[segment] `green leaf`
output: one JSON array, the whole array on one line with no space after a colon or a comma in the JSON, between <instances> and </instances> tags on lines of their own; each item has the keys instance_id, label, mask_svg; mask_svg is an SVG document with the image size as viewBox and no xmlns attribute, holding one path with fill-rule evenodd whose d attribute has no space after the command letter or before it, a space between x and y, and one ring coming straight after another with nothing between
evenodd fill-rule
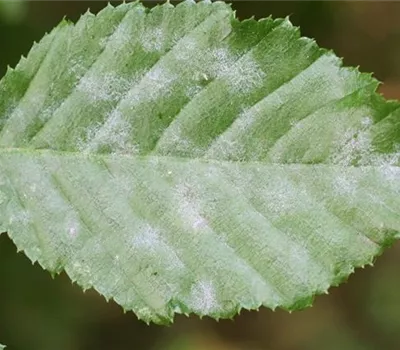
<instances>
[{"instance_id":1,"label":"green leaf","mask_svg":"<svg viewBox=\"0 0 400 350\"><path fill-rule=\"evenodd\" d=\"M4 345L0 344L0 350L4 350L6 347Z\"/></svg>"},{"instance_id":2,"label":"green leaf","mask_svg":"<svg viewBox=\"0 0 400 350\"><path fill-rule=\"evenodd\" d=\"M263 306L293 310L310 305L315 294L323 293L346 278L357 267L372 263L381 250L399 237L400 227L400 111L398 101L387 102L375 92L378 83L372 77L344 67L333 53L318 48L314 41L302 37L286 18L238 21L226 3L184 2L174 7L168 3L148 10L137 2L106 8L96 16L86 13L75 26L64 21L32 49L27 59L23 58L14 71L10 69L0 83L0 229L7 232L21 251L53 274L63 270L84 289L93 288L147 322L169 323L175 313L194 313L218 318L234 316L241 308L254 309Z\"/></svg>"}]
</instances>

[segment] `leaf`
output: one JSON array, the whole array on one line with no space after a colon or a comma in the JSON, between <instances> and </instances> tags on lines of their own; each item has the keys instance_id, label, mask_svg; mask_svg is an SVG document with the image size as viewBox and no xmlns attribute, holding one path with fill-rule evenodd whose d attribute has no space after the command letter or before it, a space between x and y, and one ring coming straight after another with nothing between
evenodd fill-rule
<instances>
[{"instance_id":1,"label":"leaf","mask_svg":"<svg viewBox=\"0 0 400 350\"><path fill-rule=\"evenodd\" d=\"M302 37L287 19L238 20L225 2L184 2L174 7L168 3L148 10L137 2L106 8L96 16L86 13L75 26L65 21L33 47L27 59L23 58L14 71L10 68L0 84L0 227L30 259L55 274L63 270L84 289L93 288L147 322L168 323L175 313L194 313L218 318L231 317L243 308L278 307L293 310L311 305L313 295L323 293L346 278L356 267L367 265L400 235L400 204L400 111L398 101L386 101L375 93L378 83L370 76L342 66L335 54L318 48L314 41Z\"/></svg>"},{"instance_id":2,"label":"leaf","mask_svg":"<svg viewBox=\"0 0 400 350\"><path fill-rule=\"evenodd\" d=\"M0 344L0 350L4 350L6 347L4 345Z\"/></svg>"}]
</instances>

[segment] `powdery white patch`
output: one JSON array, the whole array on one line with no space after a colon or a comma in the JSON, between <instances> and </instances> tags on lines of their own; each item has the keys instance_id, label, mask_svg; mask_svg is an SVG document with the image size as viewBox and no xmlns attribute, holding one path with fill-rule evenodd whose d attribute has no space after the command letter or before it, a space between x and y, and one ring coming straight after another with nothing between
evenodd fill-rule
<instances>
[{"instance_id":1,"label":"powdery white patch","mask_svg":"<svg viewBox=\"0 0 400 350\"><path fill-rule=\"evenodd\" d=\"M84 93L90 100L95 101L107 101L111 102L114 101L118 101L122 97L121 92L128 90L131 83L130 81L116 74L112 73L99 73L95 74L90 74L83 77L80 81L77 87L77 91Z\"/></svg>"},{"instance_id":2,"label":"powdery white patch","mask_svg":"<svg viewBox=\"0 0 400 350\"><path fill-rule=\"evenodd\" d=\"M336 164L347 166L364 163L369 156L372 152L371 138L368 131L363 132L359 132L350 130L344 134L343 138L346 140L340 148L340 151L334 154L331 160Z\"/></svg>"},{"instance_id":3,"label":"powdery white patch","mask_svg":"<svg viewBox=\"0 0 400 350\"><path fill-rule=\"evenodd\" d=\"M242 156L245 150L243 144L238 140L234 138L229 135L221 135L218 140L218 142L213 144L209 149L206 154L205 158L210 159L229 159L233 157L237 158Z\"/></svg>"},{"instance_id":4,"label":"powdery white patch","mask_svg":"<svg viewBox=\"0 0 400 350\"><path fill-rule=\"evenodd\" d=\"M190 60L196 57L195 53L198 48L198 41L194 40L190 37L183 37L185 38L181 39L176 42L179 46L180 47L176 47L176 49L172 51L172 55L173 54L175 59L179 61L183 64L189 63Z\"/></svg>"},{"instance_id":5,"label":"powdery white patch","mask_svg":"<svg viewBox=\"0 0 400 350\"><path fill-rule=\"evenodd\" d=\"M74 219L70 219L68 220L67 221L67 230L68 234L71 238L75 238L79 234L80 228L80 224L78 220Z\"/></svg>"},{"instance_id":6,"label":"powdery white patch","mask_svg":"<svg viewBox=\"0 0 400 350\"><path fill-rule=\"evenodd\" d=\"M278 181L272 181L263 186L257 187L255 194L258 198L265 198L263 204L271 215L277 218L281 217L283 215L294 215L303 211L305 212L310 210L310 208L313 204L311 197L307 194L306 189L293 182L282 173Z\"/></svg>"},{"instance_id":7,"label":"powdery white patch","mask_svg":"<svg viewBox=\"0 0 400 350\"><path fill-rule=\"evenodd\" d=\"M117 110L113 110L102 125L99 125L93 129L89 129L87 136L87 142L83 143L79 146L80 150L84 152L93 153L98 152L103 147L110 147L113 153L120 153L137 154L138 150L137 145L134 144L131 139L131 133L132 129L128 120L123 116L121 112Z\"/></svg>"},{"instance_id":8,"label":"powdery white patch","mask_svg":"<svg viewBox=\"0 0 400 350\"><path fill-rule=\"evenodd\" d=\"M239 131L237 132L243 133L245 132L252 127L257 120L262 110L260 106L256 104L256 105L248 109L244 109L239 115L237 119L235 120L234 125L235 129Z\"/></svg>"},{"instance_id":9,"label":"powdery white patch","mask_svg":"<svg viewBox=\"0 0 400 350\"><path fill-rule=\"evenodd\" d=\"M161 242L161 240L158 232L149 225L146 225L142 230L134 235L131 241L131 243L135 248L152 250L153 251L157 249Z\"/></svg>"},{"instance_id":10,"label":"powdery white patch","mask_svg":"<svg viewBox=\"0 0 400 350\"><path fill-rule=\"evenodd\" d=\"M0 129L0 134L9 135L12 139L16 133L24 133L27 127L31 125L32 121L32 116L36 116L42 107L45 102L47 95L47 91L35 91L35 94L27 94L22 100L19 105L14 108L8 108L7 112L7 116L1 123L5 125L1 131ZM8 124L12 125L12 130L11 135L9 129L7 126ZM37 117L40 118L40 115ZM19 121L16 123L15 121Z\"/></svg>"},{"instance_id":11,"label":"powdery white patch","mask_svg":"<svg viewBox=\"0 0 400 350\"><path fill-rule=\"evenodd\" d=\"M206 157L211 159L222 156L225 160L233 157L237 159L242 157L245 150L244 142L241 139L241 135L246 134L247 130L252 127L258 116L259 107L256 105L249 109L244 109L235 120L230 127L223 133L212 143L207 152Z\"/></svg>"},{"instance_id":12,"label":"powdery white patch","mask_svg":"<svg viewBox=\"0 0 400 350\"><path fill-rule=\"evenodd\" d=\"M38 114L38 118L44 123L46 122L53 117L53 115L58 109L62 108L64 104L67 100L65 99L63 99L62 103L59 105L54 103L48 106Z\"/></svg>"},{"instance_id":13,"label":"powdery white patch","mask_svg":"<svg viewBox=\"0 0 400 350\"><path fill-rule=\"evenodd\" d=\"M152 227L148 224L144 224L142 228L136 231L130 241L131 246L135 249L151 254L154 259L158 259L163 261L166 270L173 270L180 269L184 268L184 264L177 255L175 251L163 240L161 235L159 231Z\"/></svg>"},{"instance_id":14,"label":"powdery white patch","mask_svg":"<svg viewBox=\"0 0 400 350\"><path fill-rule=\"evenodd\" d=\"M170 126L163 135L157 145L157 150L161 151L161 152L165 151L168 153L172 149L174 154L180 153L189 154L191 158L194 158L202 156L206 150L206 146L200 147L193 142L190 138L186 136L184 131L181 125L175 124L171 124L174 126Z\"/></svg>"},{"instance_id":15,"label":"powdery white patch","mask_svg":"<svg viewBox=\"0 0 400 350\"><path fill-rule=\"evenodd\" d=\"M12 225L21 226L24 228L28 227L33 221L33 219L28 211L24 210L20 210L19 212L14 213L10 215L9 219L9 223L10 227Z\"/></svg>"},{"instance_id":16,"label":"powdery white patch","mask_svg":"<svg viewBox=\"0 0 400 350\"><path fill-rule=\"evenodd\" d=\"M360 128L353 128L346 131L336 144L336 151L330 158L330 162L340 165L345 166L355 165L360 166L367 166L392 167L400 164L400 146L398 146L395 152L387 154L377 153L373 146L372 137L369 128L373 123L372 118L366 117L361 120L361 124Z\"/></svg>"},{"instance_id":17,"label":"powdery white patch","mask_svg":"<svg viewBox=\"0 0 400 350\"><path fill-rule=\"evenodd\" d=\"M196 41L191 38L185 38L180 44L180 48L173 51L174 58L185 68L189 68L194 71L193 78L194 81L209 81L223 75L228 74L237 59L237 57L230 51L228 47L209 48L203 47L203 42Z\"/></svg>"},{"instance_id":18,"label":"powdery white patch","mask_svg":"<svg viewBox=\"0 0 400 350\"><path fill-rule=\"evenodd\" d=\"M202 86L200 85L194 84L196 85L190 84L189 84L186 89L185 94L189 99L191 99L195 96L202 90ZM198 79L197 77L194 79Z\"/></svg>"},{"instance_id":19,"label":"powdery white patch","mask_svg":"<svg viewBox=\"0 0 400 350\"><path fill-rule=\"evenodd\" d=\"M125 20L118 24L119 25L114 25L114 31L112 35L107 38L103 38L100 43L100 45L104 47L108 44L110 45L110 49L113 49L125 46L126 45L134 39L132 36L132 24L129 20Z\"/></svg>"},{"instance_id":20,"label":"powdery white patch","mask_svg":"<svg viewBox=\"0 0 400 350\"><path fill-rule=\"evenodd\" d=\"M194 230L197 231L205 229L210 229L208 223L207 219L202 215L201 210L201 206L200 199L196 193L197 190L194 187L184 183L175 186L175 193L177 197L177 203L179 203L178 212L184 224L188 224L189 227Z\"/></svg>"},{"instance_id":21,"label":"powdery white patch","mask_svg":"<svg viewBox=\"0 0 400 350\"><path fill-rule=\"evenodd\" d=\"M390 154L386 155L382 160L383 164L380 168L382 175L384 181L388 181L394 184L396 183L399 184L400 174L400 151L397 152L392 154ZM399 186L397 192L399 192L400 191Z\"/></svg>"},{"instance_id":22,"label":"powdery white patch","mask_svg":"<svg viewBox=\"0 0 400 350\"><path fill-rule=\"evenodd\" d=\"M135 108L143 104L155 101L160 98L168 96L170 93L172 83L177 82L178 76L166 67L161 66L157 66L152 69L142 78L140 82L135 85L124 97L124 101L126 106L131 108Z\"/></svg>"},{"instance_id":23,"label":"powdery white patch","mask_svg":"<svg viewBox=\"0 0 400 350\"><path fill-rule=\"evenodd\" d=\"M232 67L237 59L228 48L219 48L209 51L211 52L206 52L206 55L209 55L211 60L210 73L211 77L215 78L217 76L221 76L229 73L232 69Z\"/></svg>"},{"instance_id":24,"label":"powdery white patch","mask_svg":"<svg viewBox=\"0 0 400 350\"><path fill-rule=\"evenodd\" d=\"M165 35L164 34L162 28L158 27L154 27L156 28L152 28L146 29L140 38L140 42L145 52L158 52L162 50L163 46L163 39Z\"/></svg>"},{"instance_id":25,"label":"powdery white patch","mask_svg":"<svg viewBox=\"0 0 400 350\"><path fill-rule=\"evenodd\" d=\"M84 289L85 289L89 288L93 286L92 272L90 268L87 264L81 263L80 261L76 261L72 263L72 274L73 276L77 276L76 280L77 279Z\"/></svg>"},{"instance_id":26,"label":"powdery white patch","mask_svg":"<svg viewBox=\"0 0 400 350\"><path fill-rule=\"evenodd\" d=\"M160 86L164 86L168 85L173 82L177 79L177 76L168 69L166 67L158 66L153 69L149 71L146 77L152 82L152 86L154 84Z\"/></svg>"},{"instance_id":27,"label":"powdery white patch","mask_svg":"<svg viewBox=\"0 0 400 350\"><path fill-rule=\"evenodd\" d=\"M202 314L208 314L216 311L220 309L220 306L217 300L215 287L211 281L207 281L203 280L196 283L192 286L188 303L193 310Z\"/></svg>"},{"instance_id":28,"label":"powdery white patch","mask_svg":"<svg viewBox=\"0 0 400 350\"><path fill-rule=\"evenodd\" d=\"M233 67L227 72L226 77L230 91L234 94L240 93L242 94L246 94L250 93L253 89L259 88L263 86L266 75L257 62L251 55L247 55L245 59L241 60Z\"/></svg>"},{"instance_id":29,"label":"powdery white patch","mask_svg":"<svg viewBox=\"0 0 400 350\"><path fill-rule=\"evenodd\" d=\"M346 174L335 173L334 178L333 176L332 188L335 194L342 195L353 195L356 193L358 185L358 179L354 177L349 176L349 174L344 173Z\"/></svg>"},{"instance_id":30,"label":"powdery white patch","mask_svg":"<svg viewBox=\"0 0 400 350\"><path fill-rule=\"evenodd\" d=\"M82 65L81 61L75 58L73 58L70 60L69 69L68 67L69 74L77 79L80 79L87 71L87 67L83 65Z\"/></svg>"}]
</instances>

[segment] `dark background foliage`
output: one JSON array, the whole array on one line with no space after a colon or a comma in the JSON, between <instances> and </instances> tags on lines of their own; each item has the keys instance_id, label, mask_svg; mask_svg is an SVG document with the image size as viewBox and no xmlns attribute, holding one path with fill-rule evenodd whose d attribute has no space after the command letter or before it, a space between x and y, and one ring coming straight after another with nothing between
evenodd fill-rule
<instances>
[{"instance_id":1,"label":"dark background foliage","mask_svg":"<svg viewBox=\"0 0 400 350\"><path fill-rule=\"evenodd\" d=\"M137 320L133 313L124 314L119 306L112 302L108 303L94 291L84 293L63 274L54 279L37 265L33 266L23 254L16 254L16 248L4 233L0 237L0 342L8 344L11 350L123 350L131 349L152 350L256 350L266 349L287 350L307 349L392 350L400 349L400 244L396 244L377 260L375 267L359 270L338 288L332 288L329 295L318 296L312 308L291 314L280 310L275 312L265 309L255 312L244 311L233 320L218 321L179 316L171 327L149 326ZM315 38L320 46L333 49L339 57L343 57L346 65L360 66L360 71L375 72L376 77L384 83L380 91L390 98L400 98L400 2L295 1L235 1L232 5L241 19L253 16L257 18L290 16L293 23L301 27L303 35ZM7 65L14 67L22 55L27 54L34 40L39 41L44 33L51 30L64 16L74 21L89 8L96 13L107 4L101 1L4 2L0 0L0 77L5 73ZM147 2L147 6L154 6L155 2Z\"/></svg>"}]
</instances>

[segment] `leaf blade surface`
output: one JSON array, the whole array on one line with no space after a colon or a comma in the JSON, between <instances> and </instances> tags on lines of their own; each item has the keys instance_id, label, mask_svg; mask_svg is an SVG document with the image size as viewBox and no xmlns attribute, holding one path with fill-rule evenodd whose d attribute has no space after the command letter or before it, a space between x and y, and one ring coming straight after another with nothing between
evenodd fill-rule
<instances>
[{"instance_id":1,"label":"leaf blade surface","mask_svg":"<svg viewBox=\"0 0 400 350\"><path fill-rule=\"evenodd\" d=\"M138 3L105 8L98 16L84 15L76 25L63 24L32 49L30 55L0 81L0 146L0 230L7 231L20 250L52 272L64 271L84 288L94 288L146 321L168 323L175 313L195 313L216 318L231 317L242 308L280 307L290 310L310 306L313 296L344 280L357 267L372 263L375 256L400 235L399 103L386 101L374 93L378 83L368 75L341 66L340 60L301 35L287 20L237 21L226 3L182 3L175 8L167 3L148 12ZM59 68L53 69L64 51Z\"/></svg>"}]
</instances>

